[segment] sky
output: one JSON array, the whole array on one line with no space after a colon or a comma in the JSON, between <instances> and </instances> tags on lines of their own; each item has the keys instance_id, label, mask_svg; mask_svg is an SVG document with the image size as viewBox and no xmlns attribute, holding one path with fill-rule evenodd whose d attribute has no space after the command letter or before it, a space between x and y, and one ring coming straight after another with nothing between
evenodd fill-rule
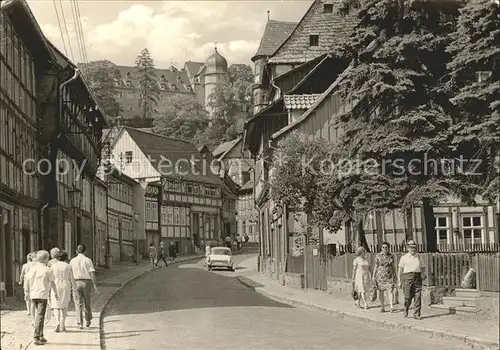
<instances>
[{"instance_id":1,"label":"sky","mask_svg":"<svg viewBox=\"0 0 500 350\"><path fill-rule=\"evenodd\" d=\"M82 25L87 61L106 59L118 65L134 65L135 59L142 49L148 48L158 68L167 68L173 65L181 69L187 60L203 62L211 54L216 43L219 52L225 56L229 64L238 63L251 64L250 60L257 50L267 19L267 11L270 10L270 19L298 22L314 0L286 1L275 0L237 1L223 1L219 0L197 1L130 1L116 0L104 1L78 0L79 16L73 1L65 0L27 0L42 30L49 39L53 43L74 62L82 61L76 38L78 18ZM66 43L66 51L63 44L63 39Z\"/></svg>"}]
</instances>

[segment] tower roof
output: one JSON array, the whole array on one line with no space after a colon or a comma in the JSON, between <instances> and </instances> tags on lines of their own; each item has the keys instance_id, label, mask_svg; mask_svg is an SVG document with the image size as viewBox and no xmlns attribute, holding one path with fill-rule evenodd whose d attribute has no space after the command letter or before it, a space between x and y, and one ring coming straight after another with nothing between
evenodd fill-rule
<instances>
[{"instance_id":1,"label":"tower roof","mask_svg":"<svg viewBox=\"0 0 500 350\"><path fill-rule=\"evenodd\" d=\"M214 53L208 57L205 63L206 67L206 73L204 74L223 73L227 73L228 65L227 60L221 55L219 53L215 47L214 49Z\"/></svg>"}]
</instances>

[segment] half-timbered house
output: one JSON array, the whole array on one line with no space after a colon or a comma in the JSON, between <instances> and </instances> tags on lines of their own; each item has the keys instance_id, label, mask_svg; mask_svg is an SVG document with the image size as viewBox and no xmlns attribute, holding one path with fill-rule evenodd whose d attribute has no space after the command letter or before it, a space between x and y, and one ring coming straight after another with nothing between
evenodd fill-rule
<instances>
[{"instance_id":1,"label":"half-timbered house","mask_svg":"<svg viewBox=\"0 0 500 350\"><path fill-rule=\"evenodd\" d=\"M42 202L41 193L41 176L37 169L40 159L40 148L38 134L38 123L40 116L37 111L37 102L44 94L44 88L37 84L38 79L51 69L50 61L54 59L54 55L34 17L25 1L1 2L0 7L0 280L8 296L13 295L20 275L22 264L26 262L26 254L40 248L42 241L39 222L39 211Z\"/></svg>"},{"instance_id":2,"label":"half-timbered house","mask_svg":"<svg viewBox=\"0 0 500 350\"><path fill-rule=\"evenodd\" d=\"M123 172L140 183L143 188L147 184L160 182L162 187L162 197L160 209L160 226L161 238L168 244L173 241L179 253L186 254L194 251L195 246L200 247L207 241L219 240L229 230L235 229L234 216L224 212L231 212L236 200L234 193L219 176L219 172L211 169L211 165L195 146L189 142L159 135L132 128L123 127L117 135L111 148L112 157L110 161L123 167ZM140 239L146 239L145 233Z\"/></svg>"}]
</instances>

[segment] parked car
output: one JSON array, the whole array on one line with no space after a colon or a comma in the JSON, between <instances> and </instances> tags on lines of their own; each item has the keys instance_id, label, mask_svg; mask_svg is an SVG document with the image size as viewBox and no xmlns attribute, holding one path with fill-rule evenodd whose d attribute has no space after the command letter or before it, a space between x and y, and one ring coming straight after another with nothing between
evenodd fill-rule
<instances>
[{"instance_id":1,"label":"parked car","mask_svg":"<svg viewBox=\"0 0 500 350\"><path fill-rule=\"evenodd\" d=\"M230 248L224 247L215 247L211 249L210 254L207 259L208 270L212 270L214 268L226 268L231 271L234 271L234 262L232 258L232 252Z\"/></svg>"}]
</instances>

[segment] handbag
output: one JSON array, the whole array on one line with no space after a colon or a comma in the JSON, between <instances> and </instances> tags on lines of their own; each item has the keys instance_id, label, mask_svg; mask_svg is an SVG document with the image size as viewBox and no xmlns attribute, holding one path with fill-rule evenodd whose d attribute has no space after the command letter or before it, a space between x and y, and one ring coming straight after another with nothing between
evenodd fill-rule
<instances>
[{"instance_id":1,"label":"handbag","mask_svg":"<svg viewBox=\"0 0 500 350\"><path fill-rule=\"evenodd\" d=\"M358 291L352 290L352 297L355 301L359 300L359 296L357 292Z\"/></svg>"}]
</instances>

